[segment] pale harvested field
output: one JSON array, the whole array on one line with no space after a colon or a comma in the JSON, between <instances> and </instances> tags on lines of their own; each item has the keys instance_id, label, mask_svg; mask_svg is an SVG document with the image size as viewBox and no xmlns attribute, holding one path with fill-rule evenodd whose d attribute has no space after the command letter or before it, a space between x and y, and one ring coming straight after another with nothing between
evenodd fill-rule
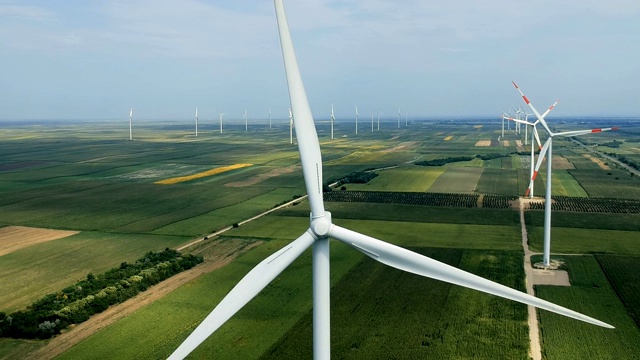
<instances>
[{"instance_id":1,"label":"pale harvested field","mask_svg":"<svg viewBox=\"0 0 640 360\"><path fill-rule=\"evenodd\" d=\"M510 144L511 143L507 140L504 140L503 142L502 140L503 146L509 146Z\"/></svg>"},{"instance_id":2,"label":"pale harvested field","mask_svg":"<svg viewBox=\"0 0 640 360\"><path fill-rule=\"evenodd\" d=\"M231 182L224 185L230 187L242 187L254 185L259 183L270 178L275 177L293 172L299 167L297 166L290 166L283 168L277 168L265 173L259 174L249 179L242 181Z\"/></svg>"},{"instance_id":3,"label":"pale harvested field","mask_svg":"<svg viewBox=\"0 0 640 360\"><path fill-rule=\"evenodd\" d=\"M565 286L571 286L569 278L567 271L561 270L551 270L537 269L533 269L533 285L542 285Z\"/></svg>"},{"instance_id":4,"label":"pale harvested field","mask_svg":"<svg viewBox=\"0 0 640 360\"><path fill-rule=\"evenodd\" d=\"M398 151L414 145L418 143L417 141L408 141L406 142L402 142L392 148L383 150L382 149L381 153L390 153Z\"/></svg>"},{"instance_id":5,"label":"pale harvested field","mask_svg":"<svg viewBox=\"0 0 640 360\"><path fill-rule=\"evenodd\" d=\"M70 236L78 233L78 231L57 230L17 226L7 226L9 227L0 228L0 256L37 244L54 240Z\"/></svg>"},{"instance_id":6,"label":"pale harvested field","mask_svg":"<svg viewBox=\"0 0 640 360\"><path fill-rule=\"evenodd\" d=\"M553 163L552 165L553 169L575 169L575 166L567 159L563 157L559 156L555 156L553 159Z\"/></svg>"},{"instance_id":7,"label":"pale harvested field","mask_svg":"<svg viewBox=\"0 0 640 360\"><path fill-rule=\"evenodd\" d=\"M594 157L588 154L583 154L584 157L590 160L598 165L601 169L606 170L610 170L611 168L604 163L601 159Z\"/></svg>"},{"instance_id":8,"label":"pale harvested field","mask_svg":"<svg viewBox=\"0 0 640 360\"><path fill-rule=\"evenodd\" d=\"M477 147L487 147L491 146L491 140L480 140L474 145Z\"/></svg>"},{"instance_id":9,"label":"pale harvested field","mask_svg":"<svg viewBox=\"0 0 640 360\"><path fill-rule=\"evenodd\" d=\"M445 136L444 141L448 141L452 139L453 137L454 136L450 135L446 137Z\"/></svg>"}]
</instances>

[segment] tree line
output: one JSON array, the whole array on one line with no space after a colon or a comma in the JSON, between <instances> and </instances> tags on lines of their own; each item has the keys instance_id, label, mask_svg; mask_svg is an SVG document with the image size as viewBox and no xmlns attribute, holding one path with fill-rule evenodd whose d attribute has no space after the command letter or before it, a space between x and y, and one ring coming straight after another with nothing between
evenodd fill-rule
<instances>
[{"instance_id":1,"label":"tree line","mask_svg":"<svg viewBox=\"0 0 640 360\"><path fill-rule=\"evenodd\" d=\"M8 314L0 311L0 337L31 339L44 339L53 337L72 324L76 324L86 321L91 316L105 310L110 306L125 301L152 286L178 273L191 268L204 261L202 257L189 254L182 254L175 250L167 248L159 252L149 252L133 263L122 262L119 267L111 269L102 274L95 275L90 272L86 278L73 285L54 293L48 294L28 306L25 310L21 310Z\"/></svg>"}]
</instances>

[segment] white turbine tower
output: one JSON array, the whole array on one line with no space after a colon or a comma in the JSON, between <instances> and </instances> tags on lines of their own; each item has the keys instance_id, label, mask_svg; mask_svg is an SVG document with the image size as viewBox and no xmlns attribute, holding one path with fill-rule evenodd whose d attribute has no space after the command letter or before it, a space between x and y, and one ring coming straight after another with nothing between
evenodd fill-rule
<instances>
[{"instance_id":1,"label":"white turbine tower","mask_svg":"<svg viewBox=\"0 0 640 360\"><path fill-rule=\"evenodd\" d=\"M245 123L245 131L248 131L248 127L247 114L247 109L245 108L243 119Z\"/></svg>"},{"instance_id":2,"label":"white turbine tower","mask_svg":"<svg viewBox=\"0 0 640 360\"><path fill-rule=\"evenodd\" d=\"M195 115L195 137L198 137L198 109L196 106Z\"/></svg>"},{"instance_id":3,"label":"white turbine tower","mask_svg":"<svg viewBox=\"0 0 640 360\"><path fill-rule=\"evenodd\" d=\"M534 306L604 327L613 328L612 326L584 315L477 276L405 249L347 229L332 223L331 214L324 209L322 186L322 161L318 138L295 55L283 7L282 0L275 0L276 12L290 98L296 126L296 133L306 189L311 210L309 228L295 240L261 262L246 275L173 353L168 359L183 359L263 289L308 248L312 245L313 303L313 346L314 360L330 359L330 308L329 237L333 238L350 246L377 261L394 268L485 292Z\"/></svg>"},{"instance_id":4,"label":"white turbine tower","mask_svg":"<svg viewBox=\"0 0 640 360\"><path fill-rule=\"evenodd\" d=\"M380 129L380 115L384 113L382 113L378 112L377 115L377 131L381 130Z\"/></svg>"},{"instance_id":5,"label":"white turbine tower","mask_svg":"<svg viewBox=\"0 0 640 360\"><path fill-rule=\"evenodd\" d=\"M290 132L290 144L293 144L293 131L294 123L293 116L291 108L289 108Z\"/></svg>"},{"instance_id":6,"label":"white turbine tower","mask_svg":"<svg viewBox=\"0 0 640 360\"><path fill-rule=\"evenodd\" d=\"M333 141L334 137L334 120L335 122L334 109L333 105L332 103L331 109L331 113L330 117L331 121L331 138Z\"/></svg>"},{"instance_id":7,"label":"white turbine tower","mask_svg":"<svg viewBox=\"0 0 640 360\"><path fill-rule=\"evenodd\" d=\"M219 112L219 120L220 132L222 135L223 131L223 115L227 114L225 113L223 113Z\"/></svg>"},{"instance_id":8,"label":"white turbine tower","mask_svg":"<svg viewBox=\"0 0 640 360\"><path fill-rule=\"evenodd\" d=\"M269 129L273 128L272 127L272 121L270 108L268 112L269 125Z\"/></svg>"},{"instance_id":9,"label":"white turbine tower","mask_svg":"<svg viewBox=\"0 0 640 360\"><path fill-rule=\"evenodd\" d=\"M358 132L358 120L359 112L358 114L357 104L355 107L355 132L356 136Z\"/></svg>"},{"instance_id":10,"label":"white turbine tower","mask_svg":"<svg viewBox=\"0 0 640 360\"><path fill-rule=\"evenodd\" d=\"M409 126L408 125L408 112L405 112L405 127Z\"/></svg>"},{"instance_id":11,"label":"white turbine tower","mask_svg":"<svg viewBox=\"0 0 640 360\"><path fill-rule=\"evenodd\" d=\"M401 110L402 109L398 108L397 126L398 130L400 128L400 124Z\"/></svg>"},{"instance_id":12,"label":"white turbine tower","mask_svg":"<svg viewBox=\"0 0 640 360\"><path fill-rule=\"evenodd\" d=\"M545 197L544 243L543 244L543 266L548 267L550 264L550 249L551 227L551 195L552 173L552 144L553 138L557 136L568 137L583 135L605 131L617 130L617 127L591 129L553 133L543 118L520 89L515 82L512 82L515 87L522 97L525 102L533 112L548 134L549 135L541 150L530 182L529 189L537 176L539 170L546 153L547 161L546 188Z\"/></svg>"},{"instance_id":13,"label":"white turbine tower","mask_svg":"<svg viewBox=\"0 0 640 360\"><path fill-rule=\"evenodd\" d=\"M132 133L132 122L133 110L134 109L130 108L129 121L129 141L131 141L133 140Z\"/></svg>"}]
</instances>

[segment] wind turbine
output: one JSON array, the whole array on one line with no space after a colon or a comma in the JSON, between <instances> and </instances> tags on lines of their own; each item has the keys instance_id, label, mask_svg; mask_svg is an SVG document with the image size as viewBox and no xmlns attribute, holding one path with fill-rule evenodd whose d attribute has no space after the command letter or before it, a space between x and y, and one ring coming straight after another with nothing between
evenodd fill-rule
<instances>
[{"instance_id":1,"label":"wind turbine","mask_svg":"<svg viewBox=\"0 0 640 360\"><path fill-rule=\"evenodd\" d=\"M133 110L134 109L130 108L129 121L129 141L131 141L133 140L132 133L132 118Z\"/></svg>"},{"instance_id":2,"label":"wind turbine","mask_svg":"<svg viewBox=\"0 0 640 360\"><path fill-rule=\"evenodd\" d=\"M530 169L530 179L534 176L535 158L535 154L534 145L537 141L538 147L541 151L542 145L538 134L536 126L541 121L537 120L533 123L529 122L527 116L525 116L525 120L520 120L510 117L503 115L503 123L505 119L526 124L524 125L526 130L528 126L532 126L531 141L531 146ZM530 181L530 184L525 194L525 197L528 196L533 199L534 187L534 183ZM555 103L548 108L540 117L544 119L551 110L557 105L560 100L558 99ZM533 115L532 113L527 115Z\"/></svg>"},{"instance_id":3,"label":"wind turbine","mask_svg":"<svg viewBox=\"0 0 640 360\"><path fill-rule=\"evenodd\" d=\"M268 112L269 125L269 129L273 128L272 127L271 114L270 108Z\"/></svg>"},{"instance_id":4,"label":"wind turbine","mask_svg":"<svg viewBox=\"0 0 640 360\"><path fill-rule=\"evenodd\" d=\"M198 109L196 106L195 115L195 137L198 137Z\"/></svg>"},{"instance_id":5,"label":"wind turbine","mask_svg":"<svg viewBox=\"0 0 640 360\"><path fill-rule=\"evenodd\" d=\"M333 141L334 137L334 123L335 119L334 112L333 104L332 103L331 110L331 117L330 115L331 121L331 138Z\"/></svg>"},{"instance_id":6,"label":"wind turbine","mask_svg":"<svg viewBox=\"0 0 640 360\"><path fill-rule=\"evenodd\" d=\"M613 328L612 326L595 319L499 284L402 248L339 226L332 223L331 214L324 209L322 186L322 162L319 142L310 108L298 66L283 6L282 0L275 0L276 13L291 105L293 110L298 146L309 203L311 208L310 227L294 241L265 259L250 271L171 355L169 359L183 359L263 289L312 244L313 302L313 344L314 360L330 359L330 308L329 237L341 241L377 261L397 269L478 290L534 306L604 327Z\"/></svg>"},{"instance_id":7,"label":"wind turbine","mask_svg":"<svg viewBox=\"0 0 640 360\"><path fill-rule=\"evenodd\" d=\"M371 114L371 130L373 133L374 129L374 116L372 112Z\"/></svg>"},{"instance_id":8,"label":"wind turbine","mask_svg":"<svg viewBox=\"0 0 640 360\"><path fill-rule=\"evenodd\" d=\"M397 126L398 130L400 128L400 124L401 110L402 109L398 108Z\"/></svg>"},{"instance_id":9,"label":"wind turbine","mask_svg":"<svg viewBox=\"0 0 640 360\"><path fill-rule=\"evenodd\" d=\"M355 111L355 132L356 136L358 132L358 118L359 114L358 113L357 106L356 104Z\"/></svg>"},{"instance_id":10,"label":"wind turbine","mask_svg":"<svg viewBox=\"0 0 640 360\"><path fill-rule=\"evenodd\" d=\"M245 131L248 131L247 113L247 109L245 108L244 114L243 118L245 122Z\"/></svg>"},{"instance_id":11,"label":"wind turbine","mask_svg":"<svg viewBox=\"0 0 640 360\"><path fill-rule=\"evenodd\" d=\"M542 116L538 112L528 99L519 88L516 83L512 81L513 85L520 94L525 102L533 112L548 134L549 135L540 152L537 163L531 179L529 188L527 194L532 186L532 184L537 176L539 170L546 153L547 159L546 189L545 196L545 209L544 232L543 255L543 266L548 267L550 264L550 249L551 227L551 195L552 173L552 144L553 138L557 136L568 137L583 135L605 131L617 130L617 127L592 129L560 132L554 133L549 127Z\"/></svg>"},{"instance_id":12,"label":"wind turbine","mask_svg":"<svg viewBox=\"0 0 640 360\"><path fill-rule=\"evenodd\" d=\"M377 115L377 131L381 130L380 129L380 115L384 113L382 113L378 112Z\"/></svg>"},{"instance_id":13,"label":"wind turbine","mask_svg":"<svg viewBox=\"0 0 640 360\"><path fill-rule=\"evenodd\" d=\"M223 115L227 114L225 113L223 113L219 112L219 118L220 132L222 135L223 131Z\"/></svg>"},{"instance_id":14,"label":"wind turbine","mask_svg":"<svg viewBox=\"0 0 640 360\"><path fill-rule=\"evenodd\" d=\"M408 112L405 112L405 127L408 127Z\"/></svg>"},{"instance_id":15,"label":"wind turbine","mask_svg":"<svg viewBox=\"0 0 640 360\"><path fill-rule=\"evenodd\" d=\"M291 108L289 108L289 112L290 128L290 144L293 144L293 131L294 123L293 116Z\"/></svg>"}]
</instances>

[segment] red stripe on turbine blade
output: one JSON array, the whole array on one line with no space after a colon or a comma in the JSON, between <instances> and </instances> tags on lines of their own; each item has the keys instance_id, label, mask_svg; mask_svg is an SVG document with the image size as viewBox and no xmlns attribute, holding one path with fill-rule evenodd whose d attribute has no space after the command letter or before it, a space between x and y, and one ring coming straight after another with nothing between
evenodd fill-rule
<instances>
[{"instance_id":1,"label":"red stripe on turbine blade","mask_svg":"<svg viewBox=\"0 0 640 360\"><path fill-rule=\"evenodd\" d=\"M518 88L518 86L517 85L513 80L512 83L515 87L517 90Z\"/></svg>"},{"instance_id":2,"label":"red stripe on turbine blade","mask_svg":"<svg viewBox=\"0 0 640 360\"><path fill-rule=\"evenodd\" d=\"M526 104L530 104L530 102L526 96L524 95L522 96Z\"/></svg>"},{"instance_id":3,"label":"red stripe on turbine blade","mask_svg":"<svg viewBox=\"0 0 640 360\"><path fill-rule=\"evenodd\" d=\"M617 130L619 130L619 127L612 127L611 129L612 131Z\"/></svg>"},{"instance_id":4,"label":"red stripe on turbine blade","mask_svg":"<svg viewBox=\"0 0 640 360\"><path fill-rule=\"evenodd\" d=\"M529 195L530 191L530 188L527 188L525 195L525 197Z\"/></svg>"},{"instance_id":5,"label":"red stripe on turbine blade","mask_svg":"<svg viewBox=\"0 0 640 360\"><path fill-rule=\"evenodd\" d=\"M591 132L594 133L600 132L603 130L601 129L592 129Z\"/></svg>"},{"instance_id":6,"label":"red stripe on turbine blade","mask_svg":"<svg viewBox=\"0 0 640 360\"><path fill-rule=\"evenodd\" d=\"M538 171L534 171L534 176L533 174L532 180L535 180L538 174Z\"/></svg>"}]
</instances>

